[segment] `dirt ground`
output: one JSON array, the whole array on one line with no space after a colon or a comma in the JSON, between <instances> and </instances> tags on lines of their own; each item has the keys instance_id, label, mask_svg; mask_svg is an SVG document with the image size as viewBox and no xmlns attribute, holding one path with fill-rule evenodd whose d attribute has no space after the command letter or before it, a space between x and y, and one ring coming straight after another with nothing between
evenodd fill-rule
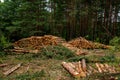
<instances>
[{"instance_id":1,"label":"dirt ground","mask_svg":"<svg viewBox=\"0 0 120 80\"><path fill-rule=\"evenodd\" d=\"M76 78L72 77L61 65L62 61L68 61L66 60L47 59L43 59L40 55L39 57L39 54L32 54L29 53L25 54L8 54L4 56L0 56L0 64L7 63L8 65L4 67L0 67L0 80L76 80ZM89 54L85 56L87 57L92 61L97 60L95 61L99 60L98 57L102 57L107 56L105 55L110 53L110 51L108 50L99 49L95 49L93 50L89 50ZM3 75L3 73L19 63L22 63L21 67L9 75L7 76ZM107 62L110 64L117 66L118 70L120 70L119 67L119 63L117 62ZM115 55L115 56L119 58L120 56L120 52L116 52ZM82 79L85 80L94 80L94 78L89 79L85 78L87 79ZM90 64L94 64L94 62L89 62L91 63L87 63ZM103 80L101 79L96 79L99 80ZM117 59L118 61L120 60L118 59ZM97 57L92 57L95 56ZM116 80L118 80L117 78Z\"/></svg>"}]
</instances>

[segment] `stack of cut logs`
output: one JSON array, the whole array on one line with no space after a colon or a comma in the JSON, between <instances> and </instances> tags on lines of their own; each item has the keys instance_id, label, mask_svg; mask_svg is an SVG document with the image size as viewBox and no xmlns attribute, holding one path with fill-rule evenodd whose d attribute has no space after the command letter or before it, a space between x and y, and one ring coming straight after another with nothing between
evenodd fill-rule
<instances>
[{"instance_id":1,"label":"stack of cut logs","mask_svg":"<svg viewBox=\"0 0 120 80\"><path fill-rule=\"evenodd\" d=\"M81 48L80 49L76 47L72 47L74 46L68 43L62 43L63 46L69 49L74 52L75 52L76 55L82 55L89 54Z\"/></svg>"},{"instance_id":2,"label":"stack of cut logs","mask_svg":"<svg viewBox=\"0 0 120 80\"><path fill-rule=\"evenodd\" d=\"M59 37L54 36L50 35L46 35L44 36L33 36L28 38L24 38L18 41L17 41L13 44L14 46L14 48L23 48L27 49L25 48L32 49L38 49L38 50L42 48L40 47L51 45L57 45L62 43L66 41L65 40Z\"/></svg>"},{"instance_id":3,"label":"stack of cut logs","mask_svg":"<svg viewBox=\"0 0 120 80\"><path fill-rule=\"evenodd\" d=\"M24 38L18 41L17 41L13 44L15 48L21 48L36 49L41 49L41 47L51 45L56 45L64 43L63 46L65 44L66 46L66 44L73 47L81 49L82 48L88 49L89 48L93 48L91 49L98 48L109 48L109 46L103 44L97 43L95 43L91 41L89 41L81 37L79 38L74 39L68 42L67 42L63 39L62 38L50 35L47 35L43 36L33 36L28 38Z\"/></svg>"},{"instance_id":4,"label":"stack of cut logs","mask_svg":"<svg viewBox=\"0 0 120 80\"><path fill-rule=\"evenodd\" d=\"M39 53L41 49L41 48L45 48L46 46L53 45L55 46L60 44L69 49L75 52L75 54L79 55L83 54L87 54L88 52L83 50L83 48L87 49L90 48L94 49L95 48L109 48L109 46L103 44L97 43L95 43L91 41L89 41L81 37L79 38L74 39L68 42L66 42L66 40L59 37L54 36L50 35L47 35L43 36L34 36L26 38L21 39L17 41L14 43L13 42L14 49L10 50L5 50L7 51L16 52L21 53L19 52L24 53Z\"/></svg>"},{"instance_id":5,"label":"stack of cut logs","mask_svg":"<svg viewBox=\"0 0 120 80\"><path fill-rule=\"evenodd\" d=\"M68 42L70 44L74 46L74 47L88 49L93 49L100 48L107 49L111 47L100 43L96 43L85 39L85 38L80 37L75 39L74 39Z\"/></svg>"},{"instance_id":6,"label":"stack of cut logs","mask_svg":"<svg viewBox=\"0 0 120 80\"><path fill-rule=\"evenodd\" d=\"M69 63L65 62L62 62L62 65L72 76L77 77L84 77L88 76L92 74L99 73L118 73L116 69L114 68L116 67L110 66L107 64L95 63L94 67L90 66L91 65L86 65L85 59L80 60L82 61L76 62L67 62Z\"/></svg>"}]
</instances>

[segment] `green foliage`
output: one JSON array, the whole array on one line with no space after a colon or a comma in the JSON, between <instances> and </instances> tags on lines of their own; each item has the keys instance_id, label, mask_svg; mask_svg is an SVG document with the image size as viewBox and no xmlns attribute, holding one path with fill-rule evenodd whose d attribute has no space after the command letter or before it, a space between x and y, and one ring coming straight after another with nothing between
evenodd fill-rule
<instances>
[{"instance_id":1,"label":"green foliage","mask_svg":"<svg viewBox=\"0 0 120 80\"><path fill-rule=\"evenodd\" d=\"M68 59L68 61L75 62L79 61L83 59L87 60L85 61L89 63L90 61L90 63L93 62L114 62L118 60L115 56L115 54L111 52L110 52L108 53L107 53L103 56L99 57L101 56L92 55L88 56L75 56L71 58Z\"/></svg>"},{"instance_id":2,"label":"green foliage","mask_svg":"<svg viewBox=\"0 0 120 80\"><path fill-rule=\"evenodd\" d=\"M41 72L37 72L30 74L31 73L26 73L19 75L14 76L16 77L11 77L7 79L10 80L8 79L12 80L10 79L23 80L32 80L36 79L34 80L39 79L43 79L44 76L45 78L45 71L43 70L39 71Z\"/></svg>"},{"instance_id":3,"label":"green foliage","mask_svg":"<svg viewBox=\"0 0 120 80\"><path fill-rule=\"evenodd\" d=\"M110 43L109 41L110 45L113 45L113 50L116 51L120 51L120 37L116 37L118 36L114 37L111 41L110 39Z\"/></svg>"},{"instance_id":4,"label":"green foliage","mask_svg":"<svg viewBox=\"0 0 120 80\"><path fill-rule=\"evenodd\" d=\"M115 20L117 21L117 18L119 18L119 15L117 15L120 9L119 7L120 3L119 1L115 1L115 0L110 1L109 0L109 4L107 3L108 1L96 0L69 0L71 1L65 0L19 0L4 0L4 2L2 4L0 1L0 30L5 33L5 36L11 40L8 40L13 42L21 38L30 36L37 35L51 34L64 37L65 38L68 40L79 36L85 36L87 35L90 40L99 41L103 43L108 43L112 36L112 35L119 36L119 32L120 30L118 22L114 22L113 24L112 20L113 21L109 15L113 14L114 17L115 15ZM115 6L111 8L108 7L111 6ZM102 15L105 14L105 16ZM115 7L115 11L114 9ZM114 11L114 15L113 13Z\"/></svg>"},{"instance_id":5,"label":"green foliage","mask_svg":"<svg viewBox=\"0 0 120 80\"><path fill-rule=\"evenodd\" d=\"M72 53L72 51L68 49L63 46L49 46L47 47L42 49L42 52L40 54L44 57L52 59L61 59L59 60L63 59L67 59L75 56L74 53L73 51Z\"/></svg>"},{"instance_id":6,"label":"green foliage","mask_svg":"<svg viewBox=\"0 0 120 80\"><path fill-rule=\"evenodd\" d=\"M116 37L118 36L114 37L112 40L111 39L109 43L111 43L109 44L115 46L120 45L120 37Z\"/></svg>"},{"instance_id":7,"label":"green foliage","mask_svg":"<svg viewBox=\"0 0 120 80\"><path fill-rule=\"evenodd\" d=\"M0 40L0 48L1 50L5 48L10 46L10 43L4 35L1 35Z\"/></svg>"},{"instance_id":8,"label":"green foliage","mask_svg":"<svg viewBox=\"0 0 120 80\"><path fill-rule=\"evenodd\" d=\"M0 57L4 57L8 54L6 52L2 51L0 51Z\"/></svg>"},{"instance_id":9,"label":"green foliage","mask_svg":"<svg viewBox=\"0 0 120 80\"><path fill-rule=\"evenodd\" d=\"M115 62L117 60L114 53L107 53L106 55L100 58L100 61L105 62Z\"/></svg>"},{"instance_id":10,"label":"green foliage","mask_svg":"<svg viewBox=\"0 0 120 80\"><path fill-rule=\"evenodd\" d=\"M84 56L75 56L73 57L68 59L68 61L72 62L76 62L81 60L82 59L86 59L86 60L88 59Z\"/></svg>"}]
</instances>

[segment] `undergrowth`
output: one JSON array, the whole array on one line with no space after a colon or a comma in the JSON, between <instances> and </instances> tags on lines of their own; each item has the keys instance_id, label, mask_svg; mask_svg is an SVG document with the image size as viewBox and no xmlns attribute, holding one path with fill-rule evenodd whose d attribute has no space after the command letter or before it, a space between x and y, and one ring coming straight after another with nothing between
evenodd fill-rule
<instances>
[{"instance_id":1,"label":"undergrowth","mask_svg":"<svg viewBox=\"0 0 120 80\"><path fill-rule=\"evenodd\" d=\"M68 49L63 46L59 45L60 46L49 46L42 49L40 54L41 56L46 58L49 59L58 59L59 60L64 59L68 59L75 56L75 53Z\"/></svg>"}]
</instances>

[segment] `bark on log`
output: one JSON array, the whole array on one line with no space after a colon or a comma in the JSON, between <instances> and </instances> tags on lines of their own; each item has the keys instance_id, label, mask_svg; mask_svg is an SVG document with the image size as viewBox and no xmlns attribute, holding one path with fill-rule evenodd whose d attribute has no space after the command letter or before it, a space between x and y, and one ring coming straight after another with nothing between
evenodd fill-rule
<instances>
[{"instance_id":1,"label":"bark on log","mask_svg":"<svg viewBox=\"0 0 120 80\"><path fill-rule=\"evenodd\" d=\"M74 77L79 75L79 73L72 68L68 63L64 62L62 62L62 66L72 75L74 76Z\"/></svg>"},{"instance_id":2,"label":"bark on log","mask_svg":"<svg viewBox=\"0 0 120 80\"><path fill-rule=\"evenodd\" d=\"M93 73L91 72L96 73L99 72L91 66L88 66L90 70L89 72Z\"/></svg>"},{"instance_id":3,"label":"bark on log","mask_svg":"<svg viewBox=\"0 0 120 80\"><path fill-rule=\"evenodd\" d=\"M82 68L85 73L87 69L86 67L86 63L85 59L82 59L81 64L82 62Z\"/></svg>"},{"instance_id":4,"label":"bark on log","mask_svg":"<svg viewBox=\"0 0 120 80\"><path fill-rule=\"evenodd\" d=\"M99 65L102 70L102 72L107 72L107 70L106 70L104 65L103 64L99 64Z\"/></svg>"},{"instance_id":5,"label":"bark on log","mask_svg":"<svg viewBox=\"0 0 120 80\"><path fill-rule=\"evenodd\" d=\"M107 64L105 63L104 65L109 73L112 73L112 71L111 67Z\"/></svg>"},{"instance_id":6,"label":"bark on log","mask_svg":"<svg viewBox=\"0 0 120 80\"><path fill-rule=\"evenodd\" d=\"M75 69L75 65L71 64L73 63L68 63L68 65L69 65L74 69Z\"/></svg>"},{"instance_id":7,"label":"bark on log","mask_svg":"<svg viewBox=\"0 0 120 80\"><path fill-rule=\"evenodd\" d=\"M80 75L80 77L86 77L86 73L83 71L82 66L80 60L78 63L78 68Z\"/></svg>"},{"instance_id":8,"label":"bark on log","mask_svg":"<svg viewBox=\"0 0 120 80\"><path fill-rule=\"evenodd\" d=\"M3 73L5 76L9 75L10 74L16 70L21 66L21 63L13 67L7 71Z\"/></svg>"},{"instance_id":9,"label":"bark on log","mask_svg":"<svg viewBox=\"0 0 120 80\"><path fill-rule=\"evenodd\" d=\"M0 67L4 67L8 65L9 64L3 63L5 64L0 64Z\"/></svg>"},{"instance_id":10,"label":"bark on log","mask_svg":"<svg viewBox=\"0 0 120 80\"><path fill-rule=\"evenodd\" d=\"M12 52L23 53L39 53L41 51L37 50L27 50L23 49L19 48L21 49L9 49L4 51L8 52Z\"/></svg>"},{"instance_id":11,"label":"bark on log","mask_svg":"<svg viewBox=\"0 0 120 80\"><path fill-rule=\"evenodd\" d=\"M102 73L102 71L98 63L95 63L96 66L99 72Z\"/></svg>"}]
</instances>

